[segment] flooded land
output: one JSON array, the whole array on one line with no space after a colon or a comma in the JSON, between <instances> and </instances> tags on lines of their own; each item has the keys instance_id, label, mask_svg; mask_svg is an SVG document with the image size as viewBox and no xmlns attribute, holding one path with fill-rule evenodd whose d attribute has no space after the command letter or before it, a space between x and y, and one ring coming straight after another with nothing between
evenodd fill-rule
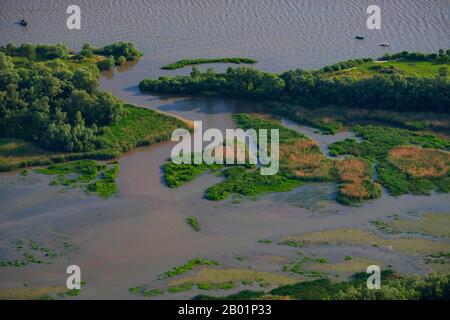
<instances>
[{"instance_id":1,"label":"flooded land","mask_svg":"<svg viewBox=\"0 0 450 320\"><path fill-rule=\"evenodd\" d=\"M55 176L37 171L35 167L0 173L0 299L8 298L137 299L189 299L199 294L223 296L247 289L266 290L324 276L341 281L373 264L404 274L424 274L450 271L450 205L450 194L433 190L428 195L406 194L395 196L383 186L380 197L352 205L345 205L336 201L340 186L335 180L306 182L290 191L270 193L251 197L235 194L220 202L205 199L205 190L226 179L215 172L208 171L176 188L168 188L161 166L168 161L174 142L167 141L138 147L124 153L117 159L116 193L87 192L81 183L54 182ZM6 11L0 12L1 25L0 46L10 42L55 43L60 42L79 50L84 43L103 45L115 41L133 41L144 54L141 58L100 74L100 90L109 92L127 103L175 116L183 120L203 122L203 128L235 128L234 113L260 111L260 103L233 98L153 94L140 92L138 85L142 79L191 73L191 66L178 70L160 70L162 66L186 58L229 56L254 58L258 69L275 72L298 68L311 69L357 57L378 57L387 52L412 51L435 52L444 43L450 43L450 34L444 29L446 1L432 1L385 3L391 9L385 18L386 28L377 32L364 44L354 43L355 24L364 26L366 1L337 1L332 5L316 5L318 1L282 1L278 7L267 1L194 1L186 7L178 3L160 2L152 5L131 1L111 1L105 6L89 1L77 1L88 8L84 31L72 33L64 28L66 2L28 1L5 1ZM323 134L315 128L278 116L276 122L313 140L327 161L341 161L346 157L331 155L329 145L346 139L362 140L346 125L335 134ZM83 284L80 294L73 294L65 289L68 265L77 265L81 268ZM31 22L27 30L16 29L13 13L19 16L26 13ZM202 70L212 67L222 73L230 64L207 64L198 67ZM114 162L100 161L106 165L97 170L113 170ZM377 43L390 40L391 48L380 48ZM363 23L352 22L360 9ZM61 30L54 28L53 24L61 24ZM394 26L406 32L392 31ZM400 155L411 150L397 150ZM376 169L370 180L377 178Z\"/></svg>"}]
</instances>

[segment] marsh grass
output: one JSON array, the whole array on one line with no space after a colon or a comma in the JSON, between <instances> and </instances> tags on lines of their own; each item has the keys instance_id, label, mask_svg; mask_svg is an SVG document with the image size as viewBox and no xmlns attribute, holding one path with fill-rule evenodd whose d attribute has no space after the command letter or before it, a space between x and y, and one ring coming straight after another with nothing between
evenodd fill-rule
<instances>
[{"instance_id":1,"label":"marsh grass","mask_svg":"<svg viewBox=\"0 0 450 320\"><path fill-rule=\"evenodd\" d=\"M375 164L378 172L377 180L388 190L390 194L395 196L408 193L427 195L434 189L444 192L450 192L450 182L448 166L448 150L450 146L449 142L431 134L426 134L403 129L371 125L365 126L357 125L351 129L363 140L360 142L354 139L348 139L334 143L329 146L330 153L334 155L341 155L348 154L365 159Z\"/></svg>"},{"instance_id":2,"label":"marsh grass","mask_svg":"<svg viewBox=\"0 0 450 320\"><path fill-rule=\"evenodd\" d=\"M306 182L316 182L335 181L340 184L340 190L337 200L346 205L357 204L364 200L379 198L381 194L381 187L377 184L372 182L373 170L371 166L367 161L360 159L348 159L341 162L337 160L331 159L322 154L317 143L304 135L279 124L277 120L256 114L248 114L238 113L232 116L239 128L246 129L278 129L280 137L280 170L276 175L262 176L258 167L250 165L234 165L176 164L170 161L163 165L164 177L169 187L177 187L193 179L204 172L213 170L224 177L224 181L208 188L204 193L205 199L217 201L226 199L231 195L239 195L255 199L260 196L269 193L290 191L302 185Z\"/></svg>"},{"instance_id":3,"label":"marsh grass","mask_svg":"<svg viewBox=\"0 0 450 320\"><path fill-rule=\"evenodd\" d=\"M389 154L388 160L403 172L417 178L433 178L445 176L448 172L450 167L450 153L442 150L427 148L423 148L416 146L400 146L391 150Z\"/></svg>"}]
</instances>

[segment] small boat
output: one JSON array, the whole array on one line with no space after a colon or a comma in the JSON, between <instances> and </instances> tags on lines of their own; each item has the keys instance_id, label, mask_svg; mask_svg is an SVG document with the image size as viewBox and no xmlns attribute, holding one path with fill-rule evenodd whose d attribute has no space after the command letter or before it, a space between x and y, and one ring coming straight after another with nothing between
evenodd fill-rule
<instances>
[{"instance_id":1,"label":"small boat","mask_svg":"<svg viewBox=\"0 0 450 320\"><path fill-rule=\"evenodd\" d=\"M364 40L364 36L360 36L358 35L354 37L356 38L354 39L363 40Z\"/></svg>"},{"instance_id":2,"label":"small boat","mask_svg":"<svg viewBox=\"0 0 450 320\"><path fill-rule=\"evenodd\" d=\"M28 24L28 22L24 19L23 19L19 21L19 24L22 26L27 26Z\"/></svg>"},{"instance_id":3,"label":"small boat","mask_svg":"<svg viewBox=\"0 0 450 320\"><path fill-rule=\"evenodd\" d=\"M388 42L384 43L381 43L380 46L385 47L389 47L390 45L390 43Z\"/></svg>"}]
</instances>

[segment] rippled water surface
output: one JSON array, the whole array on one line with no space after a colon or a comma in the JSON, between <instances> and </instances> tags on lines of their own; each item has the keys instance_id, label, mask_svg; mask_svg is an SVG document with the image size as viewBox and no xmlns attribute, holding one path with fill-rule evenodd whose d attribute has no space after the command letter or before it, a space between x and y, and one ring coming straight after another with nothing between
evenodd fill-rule
<instances>
[{"instance_id":1,"label":"rippled water surface","mask_svg":"<svg viewBox=\"0 0 450 320\"><path fill-rule=\"evenodd\" d=\"M367 0L168 0L111 0L76 0L49 1L45 0L1 0L0 5L0 43L40 42L64 43L76 49L86 42L101 45L116 41L134 41L146 54L146 58L158 65L184 57L247 56L258 59L262 68L277 71L298 67L315 68L325 64L355 57L378 56L388 51L394 52L402 50L433 51L450 45L450 31L449 27L450 3L446 0L381 0L376 2L382 10L382 30L368 30L366 26L366 8L374 2ZM76 3L80 6L82 15L82 30L69 31L66 27L66 6ZM28 28L19 28L15 23L26 16L30 23ZM353 39L356 34L366 36L365 42ZM379 47L380 42L390 42L391 48Z\"/></svg>"},{"instance_id":2,"label":"rippled water surface","mask_svg":"<svg viewBox=\"0 0 450 320\"><path fill-rule=\"evenodd\" d=\"M133 150L120 158L119 195L106 201L74 190L64 193L48 185L48 178L33 174L23 180L17 173L0 173L0 257L11 241L27 237L42 241L56 233L69 238L77 248L75 252L48 265L0 269L0 288L21 287L25 281L35 286L61 285L65 283L65 267L70 264L81 265L87 285L82 292L82 298L130 298L128 288L141 284L159 285L156 275L197 256L217 259L227 266L260 268L265 265L237 263L235 255L260 256L283 253L284 248L265 246L258 243L260 239L276 239L287 234L338 228L358 227L367 228L369 221L388 214L426 211L447 212L450 198L448 194L434 194L430 197L406 195L398 198L383 194L382 199L369 202L360 207L344 207L334 201L336 186L332 184L309 184L287 193L268 195L256 200L213 202L205 200L202 196L204 189L221 179L211 174L204 175L176 190L168 189L161 181L161 166L170 154L171 142ZM29 42L38 43L64 43L78 50L85 42L99 46L116 41L134 41L145 55L138 61L101 75L101 87L126 101L193 120L202 120L204 127L229 128L233 126L231 113L251 109L253 104L232 99L171 97L163 97L140 94L136 86L142 78L189 72L189 68L170 72L159 70L162 65L186 57L242 56L255 58L259 61L256 67L276 72L294 68L315 68L341 60L364 56L378 57L386 52L409 51L433 51L450 45L449 19L450 3L445 0L407 1L376 1L382 10L382 31L366 30L366 8L372 1L317 0L293 1L252 0L142 1L133 0L101 1L76 0L82 11L82 31L70 31L65 28L66 7L75 1L22 1L0 0L0 44ZM352 136L348 131L330 137L318 134L312 129L283 119L284 124L317 140L325 154L329 143ZM405 272L424 272L424 267L410 258L389 253L379 258ZM185 225L185 218L191 214L197 216L203 229L201 233L194 233ZM19 27L16 22L26 16L30 23L26 28ZM366 41L355 41L355 34L366 35ZM379 42L391 42L391 48L380 48ZM191 297L191 292L166 297ZM217 69L224 70L228 65L216 65ZM369 250L365 254L378 254Z\"/></svg>"}]
</instances>

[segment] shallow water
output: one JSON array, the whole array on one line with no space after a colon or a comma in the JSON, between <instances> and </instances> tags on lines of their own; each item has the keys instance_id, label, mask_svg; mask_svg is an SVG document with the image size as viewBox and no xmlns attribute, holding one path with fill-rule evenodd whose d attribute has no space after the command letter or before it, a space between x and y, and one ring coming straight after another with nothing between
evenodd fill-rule
<instances>
[{"instance_id":1,"label":"shallow water","mask_svg":"<svg viewBox=\"0 0 450 320\"><path fill-rule=\"evenodd\" d=\"M228 267L251 267L264 270L276 268L261 262L260 258L269 255L296 255L293 251L280 246L269 246L258 243L260 239L278 240L283 235L327 229L357 227L368 228L370 220L390 214L427 211L448 212L449 195L436 193L429 197L408 195L397 198L384 194L382 199L369 202L360 207L344 207L333 201L336 190L335 184L309 184L287 193L266 195L255 201L248 200L215 202L204 200L203 190L222 179L208 173L176 190L167 189L162 180L161 165L170 156L171 142L133 150L121 157L118 183L120 195L107 200L87 196L76 189L62 194L58 188L48 186L48 177L32 174L23 180L14 173L0 173L0 254L6 254L10 241L28 237L50 243L52 234L68 237L77 249L55 260L53 264L0 269L0 288L21 287L25 281L33 285L64 285L66 277L65 269L70 263L79 265L88 284L82 291L82 298L134 298L128 294L128 287L145 284L158 287L156 275L196 257L216 259ZM189 72L189 69L168 72L158 69L162 65L185 57L242 56L255 57L259 62L256 67L272 71L280 71L296 67L315 68L329 63L361 56L378 56L386 52L405 50L433 51L450 43L447 1L378 1L383 11L383 30L370 32L365 29L365 10L369 1L278 1L214 1L77 1L83 11L83 31L69 32L65 27L65 8L69 1L19 1L2 0L0 14L0 43L16 42L65 43L77 49L87 42L100 45L120 40L135 41L144 54L139 62L129 63L113 72L102 73L101 89L108 90L125 101L172 114L191 120L202 120L204 128L230 128L234 126L231 116L234 112L253 109L252 103L230 99L142 96L137 89L138 82L146 77ZM394 265L398 271L422 273L426 270L417 260L404 256L354 248L327 254L342 255L359 252ZM329 143L354 136L350 131L331 136L318 135L313 129L283 119L283 124L300 131L317 141L325 154ZM202 232L196 233L186 226L185 219L189 215L196 215L202 227ZM31 22L28 28L20 28L14 23L25 14ZM252 264L236 262L235 255L247 256ZM367 35L367 41L356 42L353 38L355 33ZM391 48L379 48L378 42L391 41ZM192 292L163 298L190 297ZM224 70L228 65L218 65L218 70Z\"/></svg>"}]
</instances>

